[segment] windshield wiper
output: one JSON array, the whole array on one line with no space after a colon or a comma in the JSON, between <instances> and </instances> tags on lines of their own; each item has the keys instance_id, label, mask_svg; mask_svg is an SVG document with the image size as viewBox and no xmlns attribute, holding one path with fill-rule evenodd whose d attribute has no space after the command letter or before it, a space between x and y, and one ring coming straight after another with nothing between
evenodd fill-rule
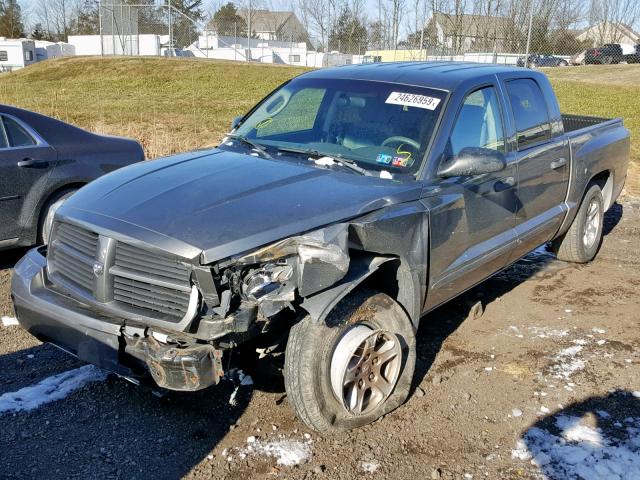
<instances>
[{"instance_id":1,"label":"windshield wiper","mask_svg":"<svg viewBox=\"0 0 640 480\"><path fill-rule=\"evenodd\" d=\"M262 145L258 144L241 135L229 133L225 135L228 138L239 141L251 147L251 149L256 151L260 153L264 157L268 159L274 159L266 150Z\"/></svg>"},{"instance_id":2,"label":"windshield wiper","mask_svg":"<svg viewBox=\"0 0 640 480\"><path fill-rule=\"evenodd\" d=\"M328 157L336 163L362 175L371 176L371 172L361 167L353 160L345 158L339 155L337 156L328 155L320 152L314 149L308 149L292 147L281 147L277 147L278 151L283 152L299 153L309 155L316 157Z\"/></svg>"}]
</instances>

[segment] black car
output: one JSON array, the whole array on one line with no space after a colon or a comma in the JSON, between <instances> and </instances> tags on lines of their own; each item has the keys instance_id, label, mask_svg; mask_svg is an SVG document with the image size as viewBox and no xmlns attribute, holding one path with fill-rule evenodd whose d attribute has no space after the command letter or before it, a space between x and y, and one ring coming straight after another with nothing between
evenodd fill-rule
<instances>
[{"instance_id":1,"label":"black car","mask_svg":"<svg viewBox=\"0 0 640 480\"><path fill-rule=\"evenodd\" d=\"M551 55L545 55L533 54L528 56L528 60L525 66L525 57L520 57L517 62L517 66L522 67L528 66L531 67L548 67L567 66L569 65L568 61L562 58Z\"/></svg>"},{"instance_id":2,"label":"black car","mask_svg":"<svg viewBox=\"0 0 640 480\"><path fill-rule=\"evenodd\" d=\"M626 59L620 44L606 44L596 48L588 49L585 54L585 64L618 64Z\"/></svg>"},{"instance_id":3,"label":"black car","mask_svg":"<svg viewBox=\"0 0 640 480\"><path fill-rule=\"evenodd\" d=\"M140 144L132 139L97 135L52 118L25 110L0 104L0 249L31 245L38 242L47 243L48 232L53 214L63 201L79 188L104 174L144 159L144 153Z\"/></svg>"}]
</instances>

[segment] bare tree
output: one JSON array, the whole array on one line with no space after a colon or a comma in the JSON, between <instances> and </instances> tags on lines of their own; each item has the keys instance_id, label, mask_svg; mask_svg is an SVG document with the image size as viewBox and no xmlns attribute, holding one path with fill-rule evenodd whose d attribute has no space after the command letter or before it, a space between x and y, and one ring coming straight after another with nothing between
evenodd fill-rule
<instances>
[{"instance_id":1,"label":"bare tree","mask_svg":"<svg viewBox=\"0 0 640 480\"><path fill-rule=\"evenodd\" d=\"M624 34L624 29L634 25L638 19L640 11L640 3L636 0L591 0L589 16L590 23L595 26L596 32L596 38L595 40L597 44L620 42Z\"/></svg>"}]
</instances>

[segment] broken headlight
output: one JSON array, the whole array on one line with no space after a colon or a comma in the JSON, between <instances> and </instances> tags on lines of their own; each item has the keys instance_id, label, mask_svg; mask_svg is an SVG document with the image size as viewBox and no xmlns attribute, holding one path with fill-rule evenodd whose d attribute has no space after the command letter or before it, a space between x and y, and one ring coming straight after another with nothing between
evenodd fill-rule
<instances>
[{"instance_id":1,"label":"broken headlight","mask_svg":"<svg viewBox=\"0 0 640 480\"><path fill-rule=\"evenodd\" d=\"M273 297L273 292L281 292L287 296L287 300L292 300L293 291L297 289L299 295L305 297L329 287L345 276L349 267L349 258L347 244L347 226L342 223L313 232L285 239L238 258L237 265L259 265L259 269L253 269L243 279L243 292L248 298L258 300L263 297Z\"/></svg>"}]
</instances>

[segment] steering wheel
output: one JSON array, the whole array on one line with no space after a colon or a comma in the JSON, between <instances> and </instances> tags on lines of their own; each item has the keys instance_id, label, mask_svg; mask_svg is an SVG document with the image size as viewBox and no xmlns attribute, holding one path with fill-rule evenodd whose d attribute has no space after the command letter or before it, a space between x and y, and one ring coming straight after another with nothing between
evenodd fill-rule
<instances>
[{"instance_id":1,"label":"steering wheel","mask_svg":"<svg viewBox=\"0 0 640 480\"><path fill-rule=\"evenodd\" d=\"M413 147L416 151L420 150L420 144L416 141L410 138L402 136L392 136L387 138L382 142L382 146L387 146L393 143L402 143L407 144Z\"/></svg>"}]
</instances>

